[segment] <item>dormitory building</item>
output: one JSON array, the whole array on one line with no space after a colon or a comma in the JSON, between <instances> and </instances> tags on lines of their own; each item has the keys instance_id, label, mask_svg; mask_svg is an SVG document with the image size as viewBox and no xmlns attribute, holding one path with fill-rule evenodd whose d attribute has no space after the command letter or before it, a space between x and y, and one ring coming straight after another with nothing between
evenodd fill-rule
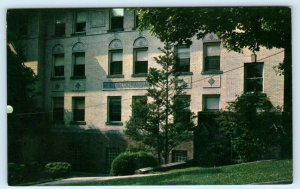
<instances>
[{"instance_id":1,"label":"dormitory building","mask_svg":"<svg viewBox=\"0 0 300 189\"><path fill-rule=\"evenodd\" d=\"M123 133L125 126L131 115L131 106L133 99L144 96L148 87L146 78L149 68L158 66L153 58L161 54L158 48L165 46L162 42L147 31L137 31L139 20L132 10L117 8L93 8L91 9L53 9L27 10L19 21L22 49L26 59L25 64L33 69L39 77L37 88L41 93L37 100L40 106L47 114L50 120L51 128L49 151L53 151L50 157L64 160L72 163L74 167L79 169L83 167L100 170L107 170L115 157L127 148L129 140ZM246 49L241 53L233 52L223 48L222 43L215 34L210 33L202 39L192 38L192 44L188 46L179 46L175 48L179 59L177 69L182 73L180 77L188 83L187 96L191 100L190 109L195 113L202 111L225 109L229 102L234 101L237 95L256 90L266 93L275 106L283 106L283 76L275 74L274 67L283 61L282 49L267 49L263 48L253 56L253 52ZM183 143L171 151L170 162L182 161L193 158L193 141Z\"/></svg>"}]
</instances>

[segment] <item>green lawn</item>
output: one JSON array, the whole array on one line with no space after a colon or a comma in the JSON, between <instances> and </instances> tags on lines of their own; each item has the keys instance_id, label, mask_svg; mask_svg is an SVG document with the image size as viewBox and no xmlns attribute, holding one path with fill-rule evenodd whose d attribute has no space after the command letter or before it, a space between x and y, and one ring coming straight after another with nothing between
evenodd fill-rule
<instances>
[{"instance_id":1,"label":"green lawn","mask_svg":"<svg viewBox=\"0 0 300 189\"><path fill-rule=\"evenodd\" d=\"M85 182L73 184L74 185L143 185L198 185L231 184L248 184L271 183L287 183L292 182L293 177L292 174L292 160L274 160L272 161L265 161L248 163L219 167L207 168L197 167L193 167L182 169L172 170L164 173L163 175L139 178L121 179L93 182Z\"/></svg>"}]
</instances>

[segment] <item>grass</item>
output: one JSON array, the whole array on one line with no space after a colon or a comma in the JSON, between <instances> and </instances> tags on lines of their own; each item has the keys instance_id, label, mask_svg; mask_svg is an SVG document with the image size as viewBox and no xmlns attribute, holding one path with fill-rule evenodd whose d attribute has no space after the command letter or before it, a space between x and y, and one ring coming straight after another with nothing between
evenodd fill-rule
<instances>
[{"instance_id":1,"label":"grass","mask_svg":"<svg viewBox=\"0 0 300 189\"><path fill-rule=\"evenodd\" d=\"M217 185L232 184L247 184L278 183L291 183L293 178L292 173L292 160L271 160L269 161L265 161L246 163L241 164L218 167L207 168L197 167L191 167L183 169L172 170L156 176L135 178L119 179L103 181L89 182L83 182L79 183L69 184L68 185L94 186L101 185L212 185L219 184Z\"/></svg>"}]
</instances>

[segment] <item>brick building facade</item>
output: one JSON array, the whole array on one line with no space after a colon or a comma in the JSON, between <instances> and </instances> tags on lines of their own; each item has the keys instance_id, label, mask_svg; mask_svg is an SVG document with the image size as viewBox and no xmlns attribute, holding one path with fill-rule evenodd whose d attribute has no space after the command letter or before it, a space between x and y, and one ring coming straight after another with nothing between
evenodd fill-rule
<instances>
[{"instance_id":1,"label":"brick building facade","mask_svg":"<svg viewBox=\"0 0 300 189\"><path fill-rule=\"evenodd\" d=\"M145 95L147 87L146 76L148 68L157 66L154 59L160 54L158 47L163 47L163 43L147 31L136 31L138 21L133 11L125 9L75 9L29 10L24 16L23 21L19 25L23 36L20 40L26 57L26 64L34 69L39 78L37 87L41 94L38 100L40 105L47 113L51 122L50 148L53 153L51 156L53 160L61 158L72 163L79 168L84 166L92 169L103 170L107 169L113 158L127 148L128 140L123 133L125 123L131 115L131 107L133 97ZM222 47L222 43L215 34L209 34L201 40L193 38L191 47L176 47L180 60L181 77L189 84L186 90L191 100L190 108L194 113L211 109L224 109L228 102L235 100L236 96L246 91L260 90L268 95L275 106L283 106L283 76L276 75L273 67L277 65L283 61L282 49L261 49L257 54L257 63L251 59L252 52L246 49L242 53L230 52ZM179 146L172 151L170 159L175 162L193 158L193 143L189 142Z\"/></svg>"}]
</instances>

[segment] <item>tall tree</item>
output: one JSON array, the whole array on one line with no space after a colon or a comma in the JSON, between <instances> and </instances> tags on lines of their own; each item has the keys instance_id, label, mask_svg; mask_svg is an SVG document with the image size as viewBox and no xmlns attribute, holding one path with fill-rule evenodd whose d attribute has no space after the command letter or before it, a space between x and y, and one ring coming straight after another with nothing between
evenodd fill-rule
<instances>
[{"instance_id":1,"label":"tall tree","mask_svg":"<svg viewBox=\"0 0 300 189\"><path fill-rule=\"evenodd\" d=\"M8 122L8 162L23 162L29 159L33 159L32 154L26 156L24 153L31 151L24 147L26 138L34 139L44 132L45 117L44 114L37 114L34 112L42 112L36 107L35 98L38 94L35 85L38 78L33 71L33 70L25 65L25 58L20 47L21 33L23 28L19 26L24 21L24 17L30 12L27 10L9 10L7 13L7 104L12 106L14 110L12 114L7 114ZM37 150L35 154L41 155L41 152ZM40 139L43 139L42 135Z\"/></svg>"},{"instance_id":2,"label":"tall tree","mask_svg":"<svg viewBox=\"0 0 300 189\"><path fill-rule=\"evenodd\" d=\"M285 144L283 148L286 150L286 154L291 155L292 153L292 65L291 58L292 54L291 41L291 9L287 7L220 7L216 8L160 8L138 9L136 10L139 16L140 22L139 29L149 29L151 33L158 37L163 41L170 41L176 43L191 43L191 38L195 35L199 39L204 37L208 33L215 32L222 41L224 46L229 50L240 52L245 48L247 48L254 52L259 51L262 46L269 49L274 47L284 49L284 61L279 67L284 75L284 123L288 134L283 142Z\"/></svg>"},{"instance_id":3,"label":"tall tree","mask_svg":"<svg viewBox=\"0 0 300 189\"><path fill-rule=\"evenodd\" d=\"M148 104L145 100L132 104L132 111L133 113L130 119L126 124L126 128L125 132L129 137L146 145L154 149L158 156L159 162L162 154L164 159L164 163L168 163L169 159L169 154L172 149L181 143L192 139L192 135L191 130L194 126L193 119L193 115L189 109L190 99L188 98L184 98L186 94L185 90L188 84L177 76L180 74L175 71L176 61L176 55L172 49L171 45L167 44L164 49L159 49L162 51L163 55L154 58L161 68L150 68L147 80L150 85L146 95L149 99Z\"/></svg>"}]
</instances>

